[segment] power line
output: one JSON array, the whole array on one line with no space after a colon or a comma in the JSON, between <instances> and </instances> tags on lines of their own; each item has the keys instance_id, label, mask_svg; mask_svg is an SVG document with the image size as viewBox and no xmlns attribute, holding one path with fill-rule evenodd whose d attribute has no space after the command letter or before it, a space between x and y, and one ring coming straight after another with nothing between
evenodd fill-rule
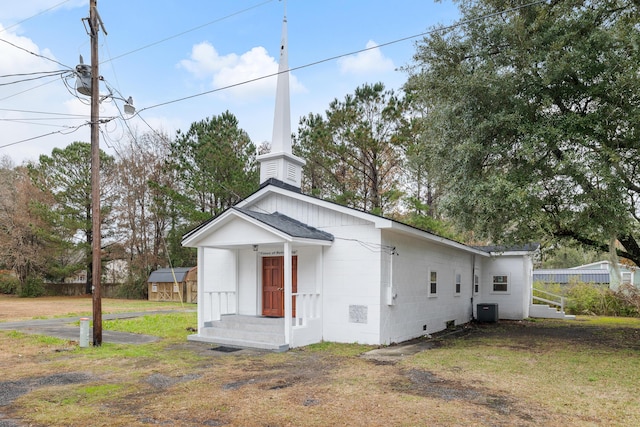
<instances>
[{"instance_id":1,"label":"power line","mask_svg":"<svg viewBox=\"0 0 640 427\"><path fill-rule=\"evenodd\" d=\"M42 74L56 74L62 72L66 72L69 70L53 70L51 71L43 71L28 73L19 73L3 75L0 75L0 78L28 76Z\"/></svg>"},{"instance_id":2,"label":"power line","mask_svg":"<svg viewBox=\"0 0 640 427\"><path fill-rule=\"evenodd\" d=\"M51 112L45 112L30 110L10 109L0 108L0 111L15 112L25 113L38 114L56 115L61 116L73 117L88 118L88 116L86 115L74 114L63 113Z\"/></svg>"},{"instance_id":3,"label":"power line","mask_svg":"<svg viewBox=\"0 0 640 427\"><path fill-rule=\"evenodd\" d=\"M68 128L72 130L71 131L64 133L66 132L60 131L56 131L41 135L29 138L14 142L3 145L0 145L0 149L15 145L26 142L52 135L59 134L67 135L72 133L76 131L80 128L87 125L88 123L87 123L73 127Z\"/></svg>"},{"instance_id":4,"label":"power line","mask_svg":"<svg viewBox=\"0 0 640 427\"><path fill-rule=\"evenodd\" d=\"M281 73L285 73L310 67L345 57L372 50L413 39L441 32L445 32L469 24L493 17L541 4L546 3L548 0L538 0L530 3L499 11L480 16L475 18L462 21L448 26L444 26L414 35L400 38L374 46L334 56L288 69L281 72L277 72L230 85L195 94L164 102L140 109L136 112L135 116L139 117L150 129L151 127L140 115L141 112L155 108L225 90L273 77ZM2 148L61 132L52 132L52 133L23 140L0 146ZM256 7L274 0L270 0L252 7ZM120 57L125 55L121 55L111 59L111 61ZM143 48L130 52L131 53L140 50ZM177 36L178 35L165 39L166 40ZM8 98L0 99L1 101Z\"/></svg>"},{"instance_id":5,"label":"power line","mask_svg":"<svg viewBox=\"0 0 640 427\"><path fill-rule=\"evenodd\" d=\"M503 14L508 13L547 2L547 0L538 0L534 2L504 10L487 14L476 18L466 20L447 26L441 27L414 35L401 38L366 48L334 56L288 69L283 71L270 74L203 92L164 102L140 109L137 114L143 111L175 103L213 93L218 92L269 78L276 76L282 73L287 73L310 67L339 59L345 57L350 56L413 39L441 32L445 32L468 24Z\"/></svg>"},{"instance_id":6,"label":"power line","mask_svg":"<svg viewBox=\"0 0 640 427\"><path fill-rule=\"evenodd\" d=\"M26 78L5 83L0 83L0 86L7 86L20 83L37 80L44 78L56 76L61 76L66 73L68 73L68 71L66 70L62 70L57 72L39 76L35 77ZM0 76L0 78L2 77L6 77L4 76Z\"/></svg>"},{"instance_id":7,"label":"power line","mask_svg":"<svg viewBox=\"0 0 640 427\"><path fill-rule=\"evenodd\" d=\"M38 13L20 21L0 30L0 33L5 31L31 19L54 9L70 1L71 0L65 0L61 2L42 11Z\"/></svg>"},{"instance_id":8,"label":"power line","mask_svg":"<svg viewBox=\"0 0 640 427\"><path fill-rule=\"evenodd\" d=\"M102 63L112 62L117 59L156 45L202 28L238 15L262 6L275 0L268 0L254 5L218 19L209 22L168 37L114 57L111 57ZM3 39L0 39L2 41L29 53L51 61L58 62L51 59L27 50ZM70 0L66 0L33 16L15 24L13 26L53 9L69 1ZM43 84L0 99L0 102L10 98L38 88L44 85ZM72 69L66 65L58 63L64 67Z\"/></svg>"},{"instance_id":9,"label":"power line","mask_svg":"<svg viewBox=\"0 0 640 427\"><path fill-rule=\"evenodd\" d=\"M48 117L36 118L32 117L30 118L0 118L0 121L8 122L23 123L31 123L34 121L40 121L65 120L85 120L89 117L82 118L56 117Z\"/></svg>"},{"instance_id":10,"label":"power line","mask_svg":"<svg viewBox=\"0 0 640 427\"><path fill-rule=\"evenodd\" d=\"M231 14L192 28L179 33L149 44L143 46L133 50L108 59L100 64L108 63L123 57L154 46L189 33L205 27L222 21L241 14L251 10L262 6L275 0L267 0L263 2L238 11Z\"/></svg>"},{"instance_id":11,"label":"power line","mask_svg":"<svg viewBox=\"0 0 640 427\"><path fill-rule=\"evenodd\" d=\"M56 80L51 80L51 81L32 87L5 97L0 99L0 101L3 101L8 99L30 91L41 87L50 84L54 82ZM63 78L64 80L64 75Z\"/></svg>"},{"instance_id":12,"label":"power line","mask_svg":"<svg viewBox=\"0 0 640 427\"><path fill-rule=\"evenodd\" d=\"M62 66L69 70L72 70L72 68L58 61L39 54L31 51L15 44L9 41L4 39L0 39L0 41L10 45L18 49L35 56L55 63Z\"/></svg>"}]
</instances>

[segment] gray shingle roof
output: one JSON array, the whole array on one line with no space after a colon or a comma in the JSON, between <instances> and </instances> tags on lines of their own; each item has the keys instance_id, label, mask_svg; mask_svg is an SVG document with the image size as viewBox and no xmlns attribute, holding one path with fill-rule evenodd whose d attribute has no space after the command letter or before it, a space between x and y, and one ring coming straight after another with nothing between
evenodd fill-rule
<instances>
[{"instance_id":1,"label":"gray shingle roof","mask_svg":"<svg viewBox=\"0 0 640 427\"><path fill-rule=\"evenodd\" d=\"M174 282L174 278L172 273L172 269L168 268L163 268L152 272L148 278L148 282L157 283L169 283ZM187 274L193 267L181 267L179 268L174 268L175 277L177 282L183 282Z\"/></svg>"},{"instance_id":2,"label":"gray shingle roof","mask_svg":"<svg viewBox=\"0 0 640 427\"><path fill-rule=\"evenodd\" d=\"M293 237L329 241L333 241L334 237L332 234L322 231L277 212L269 214L256 212L251 210L233 207L235 208L232 208L240 212Z\"/></svg>"},{"instance_id":3,"label":"gray shingle roof","mask_svg":"<svg viewBox=\"0 0 640 427\"><path fill-rule=\"evenodd\" d=\"M483 246L472 246L475 248L489 253L494 252L534 252L540 247L540 243L527 243L527 244L508 246L501 245Z\"/></svg>"}]
</instances>

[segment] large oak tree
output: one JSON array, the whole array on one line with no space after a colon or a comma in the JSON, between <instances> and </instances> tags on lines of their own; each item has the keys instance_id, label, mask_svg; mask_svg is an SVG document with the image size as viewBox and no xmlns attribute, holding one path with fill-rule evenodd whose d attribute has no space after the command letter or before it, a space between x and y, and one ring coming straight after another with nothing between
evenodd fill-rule
<instances>
[{"instance_id":1,"label":"large oak tree","mask_svg":"<svg viewBox=\"0 0 640 427\"><path fill-rule=\"evenodd\" d=\"M483 237L498 242L539 239L569 239L602 250L615 246L618 255L640 264L640 89L640 15L637 0L558 0L525 6L527 1L482 0L458 2L462 15L461 26L433 33L418 44L406 89L422 102L429 112L424 137L429 143L429 161L436 164L445 193L444 204L451 216Z\"/></svg>"}]
</instances>

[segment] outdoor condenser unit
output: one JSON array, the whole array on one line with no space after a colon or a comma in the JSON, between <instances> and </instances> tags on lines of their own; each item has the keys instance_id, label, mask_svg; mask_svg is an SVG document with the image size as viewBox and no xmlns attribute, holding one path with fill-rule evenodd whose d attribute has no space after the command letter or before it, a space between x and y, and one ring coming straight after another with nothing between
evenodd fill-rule
<instances>
[{"instance_id":1,"label":"outdoor condenser unit","mask_svg":"<svg viewBox=\"0 0 640 427\"><path fill-rule=\"evenodd\" d=\"M498 304L492 303L486 304L477 304L477 322L498 322L499 317L498 314Z\"/></svg>"}]
</instances>

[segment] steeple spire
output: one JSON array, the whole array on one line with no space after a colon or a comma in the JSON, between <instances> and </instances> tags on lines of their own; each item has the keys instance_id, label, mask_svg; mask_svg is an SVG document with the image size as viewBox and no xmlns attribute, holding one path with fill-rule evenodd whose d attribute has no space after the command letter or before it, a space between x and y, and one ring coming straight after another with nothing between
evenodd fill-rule
<instances>
[{"instance_id":1,"label":"steeple spire","mask_svg":"<svg viewBox=\"0 0 640 427\"><path fill-rule=\"evenodd\" d=\"M285 0L285 15L283 20L278 72L277 80L276 99L272 139L271 148L271 152L281 152L279 151L291 152L291 134L290 103L288 61L287 32L286 2Z\"/></svg>"},{"instance_id":2,"label":"steeple spire","mask_svg":"<svg viewBox=\"0 0 640 427\"><path fill-rule=\"evenodd\" d=\"M276 93L276 100L270 153L265 154L257 157L260 167L260 180L261 186L273 179L292 186L299 190L301 186L302 168L306 162L292 154L291 123L289 81L288 50L286 4L285 0L285 11L283 19Z\"/></svg>"}]
</instances>

